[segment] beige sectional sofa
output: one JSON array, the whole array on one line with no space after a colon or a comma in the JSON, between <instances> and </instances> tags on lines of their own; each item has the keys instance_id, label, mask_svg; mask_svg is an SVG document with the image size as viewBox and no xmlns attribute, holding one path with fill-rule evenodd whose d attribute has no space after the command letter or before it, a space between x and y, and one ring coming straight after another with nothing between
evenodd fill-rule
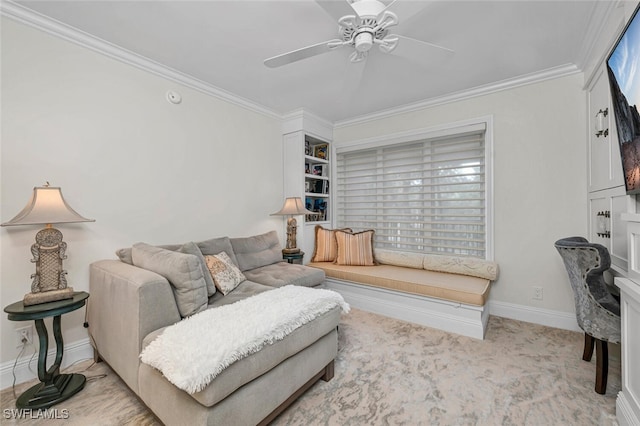
<instances>
[{"instance_id":1,"label":"beige sectional sofa","mask_svg":"<svg viewBox=\"0 0 640 426\"><path fill-rule=\"evenodd\" d=\"M153 412L166 425L253 425L270 421L304 391L319 379L330 380L333 375L333 361L337 353L337 328L342 309L336 307L307 323L282 339L230 365L201 391L190 394L173 385L156 369L140 361L140 354L164 329L182 320L180 303L187 301L190 307L200 295L202 285L193 285L194 292L185 292L161 274L136 266L136 256L141 257L135 247L118 251L119 260L100 260L90 265L90 284L91 300L88 307L89 332L97 357L107 363ZM282 262L281 248L276 232L247 238L215 238L194 244L203 256L225 252L247 279L225 296L219 291L207 297L205 309L226 305L280 286L293 284L311 287L321 284L326 276L321 270ZM185 245L174 244L155 251L153 255L172 256L168 251L180 252ZM201 275L193 263L197 255L175 255L192 263L189 277ZM196 312L204 308L196 306ZM201 342L213 345L217 342Z\"/></svg>"},{"instance_id":2,"label":"beige sectional sofa","mask_svg":"<svg viewBox=\"0 0 640 426\"><path fill-rule=\"evenodd\" d=\"M307 265L323 270L326 275L326 287L340 292L352 306L374 312L481 339L485 334L489 313L486 307L492 282L498 278L498 266L495 262L478 259L413 253L405 253L377 249L374 254L377 266L359 266L341 265L330 262L312 262Z\"/></svg>"}]
</instances>

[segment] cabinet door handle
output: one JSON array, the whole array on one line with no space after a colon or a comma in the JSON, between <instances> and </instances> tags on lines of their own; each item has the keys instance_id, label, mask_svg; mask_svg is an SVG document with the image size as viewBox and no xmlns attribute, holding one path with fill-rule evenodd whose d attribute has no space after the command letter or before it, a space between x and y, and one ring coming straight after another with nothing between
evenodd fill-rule
<instances>
[{"instance_id":1,"label":"cabinet door handle","mask_svg":"<svg viewBox=\"0 0 640 426\"><path fill-rule=\"evenodd\" d=\"M600 109L596 115L595 126L595 136L598 137L602 136L607 137L609 133L609 129L607 127L605 130L605 119L608 115L608 108L603 109L605 110Z\"/></svg>"},{"instance_id":2,"label":"cabinet door handle","mask_svg":"<svg viewBox=\"0 0 640 426\"><path fill-rule=\"evenodd\" d=\"M596 213L597 219L597 224L599 232L596 233L597 236L603 238L611 238L611 232L606 228L610 228L610 224L608 220L611 216L610 211L606 210L604 211L600 211Z\"/></svg>"}]
</instances>

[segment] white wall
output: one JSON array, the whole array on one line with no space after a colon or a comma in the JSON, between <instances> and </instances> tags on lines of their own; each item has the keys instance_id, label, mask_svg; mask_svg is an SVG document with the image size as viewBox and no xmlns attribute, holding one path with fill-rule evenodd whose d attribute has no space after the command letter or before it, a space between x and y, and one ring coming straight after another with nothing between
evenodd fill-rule
<instances>
[{"instance_id":1,"label":"white wall","mask_svg":"<svg viewBox=\"0 0 640 426\"><path fill-rule=\"evenodd\" d=\"M334 130L334 146L351 141L455 122L490 115L494 118L494 164L495 260L500 264L500 278L492 287L490 301L531 307L535 310L574 313L573 297L565 269L553 243L561 237L587 234L586 173L586 96L582 89L583 74L570 76L508 90L369 122L340 126ZM543 301L532 300L532 286L544 287Z\"/></svg>"},{"instance_id":2,"label":"white wall","mask_svg":"<svg viewBox=\"0 0 640 426\"><path fill-rule=\"evenodd\" d=\"M24 207L34 187L47 182L61 187L68 203L82 215L96 219L95 223L59 225L68 245L68 258L65 262L69 283L76 290L88 290L88 265L97 259L114 257L115 249L140 241L159 243L196 241L218 236L246 236L276 229L283 239L282 218L268 216L282 206L282 141L280 120L247 110L176 84L10 20L2 18L1 150L0 154L1 222L8 221ZM39 226L0 228L1 243L0 303L3 307L22 298L30 289L30 276L34 271L29 249ZM8 321L4 314L0 318L1 343L0 364L17 358L13 330L26 324ZM84 310L62 316L65 345L88 337L82 326ZM184 101L179 105L168 104L164 94L171 89L181 93Z\"/></svg>"}]
</instances>

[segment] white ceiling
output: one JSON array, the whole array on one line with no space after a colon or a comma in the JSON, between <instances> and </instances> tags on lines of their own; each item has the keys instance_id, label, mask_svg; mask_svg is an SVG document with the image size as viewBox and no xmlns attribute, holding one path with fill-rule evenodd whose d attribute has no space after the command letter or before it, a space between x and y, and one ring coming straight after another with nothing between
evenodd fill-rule
<instances>
[{"instance_id":1,"label":"white ceiling","mask_svg":"<svg viewBox=\"0 0 640 426\"><path fill-rule=\"evenodd\" d=\"M337 37L337 23L313 0L271 1L19 1L21 5L135 53L281 114L303 108L333 122L443 96L551 69L580 69L586 49L585 42L596 7L596 1L522 1L430 1L400 0L392 6L401 23L390 31L454 49L455 53L448 55L437 49L413 49L401 40L395 54L384 54L374 47L365 63L353 64L347 60L351 49L345 48L274 69L264 67L263 59Z\"/></svg>"}]
</instances>

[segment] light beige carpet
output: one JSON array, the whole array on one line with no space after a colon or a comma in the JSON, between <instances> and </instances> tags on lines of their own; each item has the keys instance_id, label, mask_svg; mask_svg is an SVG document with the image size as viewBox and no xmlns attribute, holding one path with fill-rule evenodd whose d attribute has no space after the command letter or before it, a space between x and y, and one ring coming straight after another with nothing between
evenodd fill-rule
<instances>
[{"instance_id":1,"label":"light beige carpet","mask_svg":"<svg viewBox=\"0 0 640 426\"><path fill-rule=\"evenodd\" d=\"M575 333L491 316L486 340L481 341L355 310L343 317L339 330L339 351L333 380L316 384L273 423L281 425L615 425L615 398L621 386L619 354L616 347L611 347L609 381L606 395L595 394L595 358L589 363L581 361L583 334ZM2 424L65 425L151 425L160 424L107 366L101 363L84 372L90 379L82 392L54 408L68 411L68 420L25 419L20 421L2 418ZM15 408L11 388L0 392L2 410ZM74 366L71 370L80 371L92 363L88 361ZM31 384L17 386L18 394ZM103 373L108 375L104 378L91 378Z\"/></svg>"}]
</instances>

